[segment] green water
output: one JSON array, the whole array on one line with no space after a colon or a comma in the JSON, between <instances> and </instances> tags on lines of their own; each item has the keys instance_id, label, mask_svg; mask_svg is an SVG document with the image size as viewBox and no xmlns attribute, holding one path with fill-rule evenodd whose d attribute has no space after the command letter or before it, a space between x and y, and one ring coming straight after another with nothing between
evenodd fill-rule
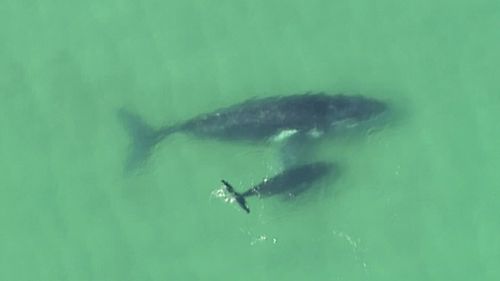
<instances>
[{"instance_id":1,"label":"green water","mask_svg":"<svg viewBox=\"0 0 500 281\"><path fill-rule=\"evenodd\" d=\"M0 280L498 280L500 276L499 164L500 72L500 1L473 1L267 1L153 1L1 1L0 6L0 228ZM230 179L240 188L258 182L263 176L274 173L279 166L275 147L201 140L181 134L171 136L159 145L141 175L124 176L122 172L129 138L116 116L117 108L128 107L156 126L184 119L256 96L302 93L309 90L361 94L390 102L401 113L384 129L369 135L325 140L317 147L315 158L336 162L343 168L339 178L295 202L249 199L253 214L248 215L212 195L222 177Z\"/></svg>"}]
</instances>

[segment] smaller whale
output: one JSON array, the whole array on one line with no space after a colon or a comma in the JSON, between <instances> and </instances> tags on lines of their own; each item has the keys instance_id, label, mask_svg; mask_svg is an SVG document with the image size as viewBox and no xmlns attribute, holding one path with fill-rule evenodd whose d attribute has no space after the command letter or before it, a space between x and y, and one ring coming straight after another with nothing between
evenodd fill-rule
<instances>
[{"instance_id":1,"label":"smaller whale","mask_svg":"<svg viewBox=\"0 0 500 281\"><path fill-rule=\"evenodd\" d=\"M285 194L291 197L293 197L304 191L315 182L328 175L335 169L335 164L328 162L314 162L288 168L280 173L270 178L266 178L260 183L241 193L237 192L231 184L225 180L221 180L225 187L227 192L232 198L245 212L250 213L250 210L246 202L246 198L252 196L256 196L260 198L267 197L279 194Z\"/></svg>"}]
</instances>

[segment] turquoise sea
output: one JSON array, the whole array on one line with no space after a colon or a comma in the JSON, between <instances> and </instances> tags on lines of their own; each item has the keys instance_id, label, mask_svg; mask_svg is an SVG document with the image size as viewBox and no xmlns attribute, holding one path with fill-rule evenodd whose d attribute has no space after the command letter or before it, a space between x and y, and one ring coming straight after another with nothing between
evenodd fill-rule
<instances>
[{"instance_id":1,"label":"turquoise sea","mask_svg":"<svg viewBox=\"0 0 500 281\"><path fill-rule=\"evenodd\" d=\"M488 0L468 1L321 0L301 1L255 0L118 1L4 0L0 4L0 280L142 280L500 280L500 189L500 126L500 2ZM276 145L252 145L201 139L178 133L162 141L140 173L125 176L123 169L130 139L117 116L117 110L124 107L139 114L153 126L167 125L254 97L298 94L310 91L356 94L383 100L398 110L393 120L374 133L324 139L315 149L314 159L336 162L342 168L339 177L292 201L250 198L252 213L248 215L214 195L224 177L241 190L280 170Z\"/></svg>"}]
</instances>

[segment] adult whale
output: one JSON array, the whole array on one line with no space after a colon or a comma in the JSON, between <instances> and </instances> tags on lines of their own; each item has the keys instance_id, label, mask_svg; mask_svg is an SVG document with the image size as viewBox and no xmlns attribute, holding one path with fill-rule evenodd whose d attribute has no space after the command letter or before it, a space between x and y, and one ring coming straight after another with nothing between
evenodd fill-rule
<instances>
[{"instance_id":1,"label":"adult whale","mask_svg":"<svg viewBox=\"0 0 500 281\"><path fill-rule=\"evenodd\" d=\"M221 180L225 187L227 192L231 195L232 199L244 210L248 213L251 213L246 203L246 198L252 196L256 196L260 198L267 197L279 194L285 194L290 197L293 197L302 192L309 187L315 182L329 174L335 170L335 164L328 162L312 162L314 163L303 164L288 168L280 173L270 178L266 178L260 183L250 188L246 191L241 193L236 192L231 184L225 180Z\"/></svg>"},{"instance_id":2,"label":"adult whale","mask_svg":"<svg viewBox=\"0 0 500 281\"><path fill-rule=\"evenodd\" d=\"M255 98L224 108L200 115L183 122L154 129L147 124L138 116L124 109L119 110L119 115L127 127L132 139L132 149L127 161L127 170L132 170L147 159L153 147L172 133L181 132L187 133L202 137L208 137L223 140L243 140L260 142L275 139L281 139L292 135L311 136L317 136L336 129L346 124L356 124L372 118L380 114L386 110L386 105L380 101L370 98L359 96L335 95L327 95L323 93L307 93L299 95L266 97L267 98Z\"/></svg>"}]
</instances>

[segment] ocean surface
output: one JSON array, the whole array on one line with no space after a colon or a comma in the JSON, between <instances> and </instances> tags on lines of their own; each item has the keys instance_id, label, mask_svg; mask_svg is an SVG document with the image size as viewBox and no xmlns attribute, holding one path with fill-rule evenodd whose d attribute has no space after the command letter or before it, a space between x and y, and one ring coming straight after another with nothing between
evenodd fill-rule
<instances>
[{"instance_id":1,"label":"ocean surface","mask_svg":"<svg viewBox=\"0 0 500 281\"><path fill-rule=\"evenodd\" d=\"M350 0L331 1L223 0L119 1L3 0L0 5L0 280L123 280L500 280L500 164L500 1L439 1ZM397 112L383 127L360 134L324 138L315 148L313 159L337 163L340 173L294 200L248 198L253 213L247 214L216 196L222 177L232 182L240 191L281 170L277 144L253 145L196 138L185 134L174 134L160 143L138 173L123 173L130 139L116 112L122 107L141 115L150 125L158 128L255 97L300 94L308 91L360 95L383 100Z\"/></svg>"}]
</instances>

